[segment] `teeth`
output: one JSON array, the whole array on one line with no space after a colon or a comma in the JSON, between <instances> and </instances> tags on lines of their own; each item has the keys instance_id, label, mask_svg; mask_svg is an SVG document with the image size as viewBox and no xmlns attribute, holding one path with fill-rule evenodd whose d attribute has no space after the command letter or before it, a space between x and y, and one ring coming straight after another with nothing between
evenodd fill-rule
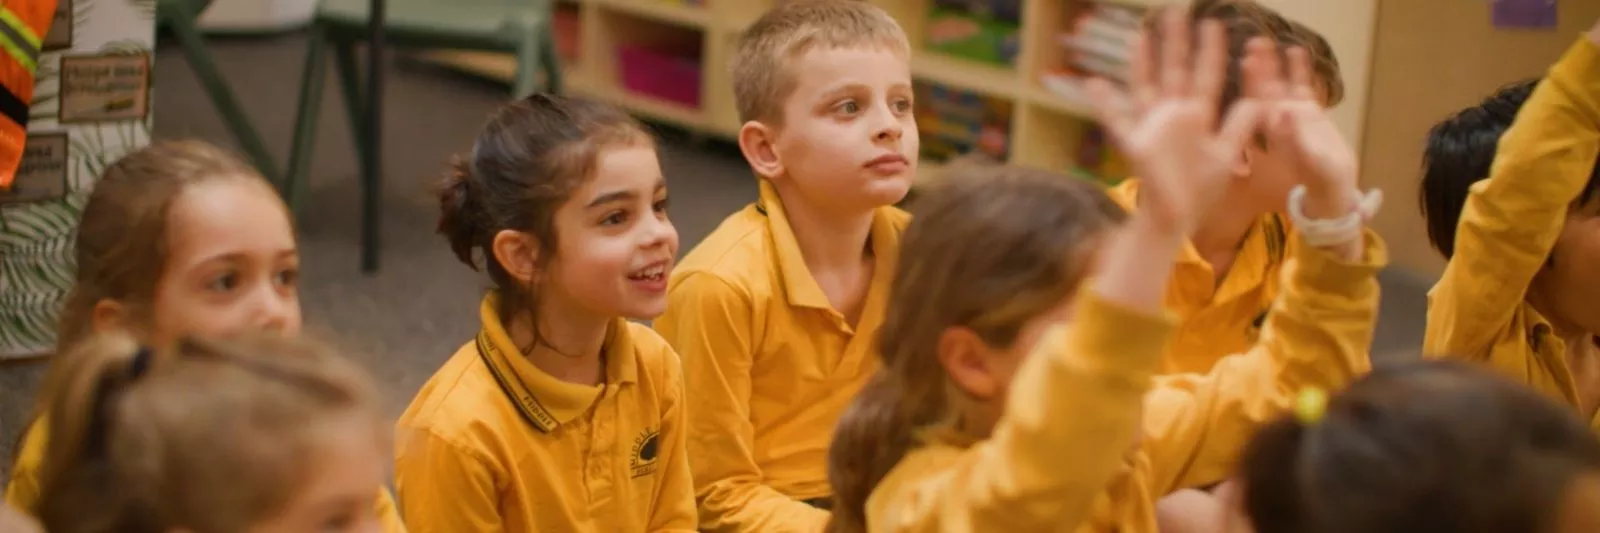
<instances>
[{"instance_id":1,"label":"teeth","mask_svg":"<svg viewBox=\"0 0 1600 533\"><path fill-rule=\"evenodd\" d=\"M636 279L650 279L652 280L661 278L665 272L665 267L662 265L657 265L638 272L631 276Z\"/></svg>"}]
</instances>

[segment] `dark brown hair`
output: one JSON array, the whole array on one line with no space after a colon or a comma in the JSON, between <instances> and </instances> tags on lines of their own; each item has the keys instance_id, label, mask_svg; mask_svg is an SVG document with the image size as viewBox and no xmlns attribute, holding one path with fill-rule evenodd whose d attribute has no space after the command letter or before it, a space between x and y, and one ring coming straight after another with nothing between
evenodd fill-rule
<instances>
[{"instance_id":1,"label":"dark brown hair","mask_svg":"<svg viewBox=\"0 0 1600 533\"><path fill-rule=\"evenodd\" d=\"M331 424L371 423L374 450L383 450L386 433L373 386L366 374L331 348L317 343L264 334L225 342L185 339L165 350L144 353L130 337L118 334L87 339L62 356L64 385L51 400L49 446L41 466L39 516L47 531L62 533L162 533L180 528L195 531L240 531L281 511L309 475L322 437Z\"/></svg>"},{"instance_id":2,"label":"dark brown hair","mask_svg":"<svg viewBox=\"0 0 1600 533\"><path fill-rule=\"evenodd\" d=\"M1259 533L1549 532L1566 488L1578 475L1600 471L1600 442L1571 411L1530 390L1478 368L1457 362L1407 362L1377 369L1329 401L1320 419L1307 423L1289 415L1263 428L1247 447L1241 461L1245 509Z\"/></svg>"},{"instance_id":3,"label":"dark brown hair","mask_svg":"<svg viewBox=\"0 0 1600 533\"><path fill-rule=\"evenodd\" d=\"M1276 11L1253 0L1195 0L1188 11L1191 23L1209 19L1221 22L1225 32L1229 58L1220 105L1225 111L1242 96L1242 64L1249 41L1257 37L1271 38L1283 52L1292 47L1305 48L1311 63L1312 72L1327 98L1327 106L1337 105L1344 99L1345 87L1337 58L1331 46L1321 34L1300 23L1289 20ZM1146 30L1154 43L1160 39L1159 25L1152 16L1146 20Z\"/></svg>"},{"instance_id":4,"label":"dark brown hair","mask_svg":"<svg viewBox=\"0 0 1600 533\"><path fill-rule=\"evenodd\" d=\"M1042 169L977 165L954 168L912 206L916 215L906 232L879 341L882 367L840 419L830 451L829 476L836 496L830 531L864 532L866 500L878 483L917 442L918 435L953 422L954 400L946 391L950 384L936 356L939 337L950 327L969 327L990 345L1003 348L1013 343L1026 323L1064 302L1079 286L1105 233L1124 218L1124 211L1094 184Z\"/></svg>"},{"instance_id":5,"label":"dark brown hair","mask_svg":"<svg viewBox=\"0 0 1600 533\"><path fill-rule=\"evenodd\" d=\"M501 107L493 114L478 135L468 158L457 158L439 193L441 214L436 231L445 236L459 260L475 270L479 268L474 252L482 252L484 267L500 293L500 316L505 321L521 314L538 312L535 290L513 277L493 254L493 240L500 231L510 230L528 233L538 240L540 261L546 264L558 249L554 216L559 207L588 181L602 151L611 148L653 143L652 137L630 115L606 105L554 95L536 94Z\"/></svg>"},{"instance_id":6,"label":"dark brown hair","mask_svg":"<svg viewBox=\"0 0 1600 533\"><path fill-rule=\"evenodd\" d=\"M767 11L743 33L731 64L736 105L741 121L760 120L777 125L783 123L782 106L798 85L794 64L803 53L816 48L881 45L910 56L909 40L900 25L882 8L861 0L795 0L783 2Z\"/></svg>"}]
</instances>

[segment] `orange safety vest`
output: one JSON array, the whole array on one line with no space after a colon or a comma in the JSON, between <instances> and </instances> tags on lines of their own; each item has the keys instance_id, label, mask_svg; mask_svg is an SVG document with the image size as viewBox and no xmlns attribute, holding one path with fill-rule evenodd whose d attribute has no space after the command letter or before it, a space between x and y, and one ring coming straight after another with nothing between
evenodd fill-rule
<instances>
[{"instance_id":1,"label":"orange safety vest","mask_svg":"<svg viewBox=\"0 0 1600 533\"><path fill-rule=\"evenodd\" d=\"M14 181L24 152L29 111L43 38L49 31L59 0L0 0L0 50L5 53L0 55L0 190L8 190Z\"/></svg>"}]
</instances>

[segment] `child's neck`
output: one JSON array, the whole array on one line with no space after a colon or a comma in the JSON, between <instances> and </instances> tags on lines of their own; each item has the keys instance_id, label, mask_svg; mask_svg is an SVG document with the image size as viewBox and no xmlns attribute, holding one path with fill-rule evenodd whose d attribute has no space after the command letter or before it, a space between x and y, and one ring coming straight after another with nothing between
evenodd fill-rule
<instances>
[{"instance_id":1,"label":"child's neck","mask_svg":"<svg viewBox=\"0 0 1600 533\"><path fill-rule=\"evenodd\" d=\"M604 344L612 319L604 317L594 317L582 312L568 312L553 305L545 305L538 315L539 321L538 335L536 335L528 316L524 315L511 321L508 333L530 362L545 373L563 381L585 385L596 385L604 382Z\"/></svg>"},{"instance_id":2,"label":"child's neck","mask_svg":"<svg viewBox=\"0 0 1600 533\"><path fill-rule=\"evenodd\" d=\"M785 194L784 208L805 264L834 308L844 314L853 324L873 275L869 244L875 210L847 212L839 210L830 210L807 204L799 194Z\"/></svg>"},{"instance_id":3,"label":"child's neck","mask_svg":"<svg viewBox=\"0 0 1600 533\"><path fill-rule=\"evenodd\" d=\"M1555 313L1549 312L1541 290L1535 289L1528 292L1528 301L1550 325L1552 335L1561 340L1565 348L1564 358L1572 378L1578 398L1580 411L1585 417L1592 418L1600 408L1600 347L1596 346L1595 333L1587 330L1575 323L1564 319Z\"/></svg>"},{"instance_id":4,"label":"child's neck","mask_svg":"<svg viewBox=\"0 0 1600 533\"><path fill-rule=\"evenodd\" d=\"M1240 246L1263 213L1256 209L1241 209L1237 202L1223 202L1219 207L1202 220L1190 240L1198 254L1212 266L1215 280L1218 284L1225 278L1237 256Z\"/></svg>"}]
</instances>

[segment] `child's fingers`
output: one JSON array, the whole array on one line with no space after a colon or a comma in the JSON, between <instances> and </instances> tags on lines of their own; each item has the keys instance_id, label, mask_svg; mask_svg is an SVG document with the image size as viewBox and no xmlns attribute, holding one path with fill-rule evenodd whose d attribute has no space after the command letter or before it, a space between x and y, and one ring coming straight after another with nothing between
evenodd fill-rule
<instances>
[{"instance_id":1,"label":"child's fingers","mask_svg":"<svg viewBox=\"0 0 1600 533\"><path fill-rule=\"evenodd\" d=\"M1296 46L1288 50L1289 74L1289 81L1291 89L1291 97L1307 99L1316 99L1315 90L1313 84L1309 55L1306 49Z\"/></svg>"},{"instance_id":2,"label":"child's fingers","mask_svg":"<svg viewBox=\"0 0 1600 533\"><path fill-rule=\"evenodd\" d=\"M1142 33L1132 36L1129 40L1131 55L1129 77L1132 96L1137 110L1142 113L1152 105L1158 94L1158 88L1153 71L1156 61L1151 55L1148 39Z\"/></svg>"},{"instance_id":3,"label":"child's fingers","mask_svg":"<svg viewBox=\"0 0 1600 533\"><path fill-rule=\"evenodd\" d=\"M1125 141L1133 127L1134 119L1127 97L1108 81L1100 78L1093 78L1086 82L1085 89L1094 105L1097 118L1103 129L1116 145L1125 147Z\"/></svg>"},{"instance_id":4,"label":"child's fingers","mask_svg":"<svg viewBox=\"0 0 1600 533\"><path fill-rule=\"evenodd\" d=\"M1236 153L1243 147L1244 142L1256 132L1261 124L1263 109L1259 102L1251 99L1241 99L1230 108L1227 115L1217 136L1217 141L1226 152Z\"/></svg>"},{"instance_id":5,"label":"child's fingers","mask_svg":"<svg viewBox=\"0 0 1600 533\"><path fill-rule=\"evenodd\" d=\"M1199 96L1209 102L1215 102L1220 96L1223 88L1228 59L1224 31L1220 23L1215 20L1204 20L1199 25L1200 43L1197 55L1193 82Z\"/></svg>"},{"instance_id":6,"label":"child's fingers","mask_svg":"<svg viewBox=\"0 0 1600 533\"><path fill-rule=\"evenodd\" d=\"M1272 100L1283 98L1286 92L1282 77L1282 67L1279 60L1275 44L1268 38L1256 37L1247 44L1247 57L1252 65L1249 73L1252 92L1250 96L1264 100Z\"/></svg>"},{"instance_id":7,"label":"child's fingers","mask_svg":"<svg viewBox=\"0 0 1600 533\"><path fill-rule=\"evenodd\" d=\"M1264 68L1265 59L1263 52L1264 41L1253 39L1247 43L1245 53L1241 63L1241 75L1242 79L1241 96L1252 98L1265 98L1267 79Z\"/></svg>"},{"instance_id":8,"label":"child's fingers","mask_svg":"<svg viewBox=\"0 0 1600 533\"><path fill-rule=\"evenodd\" d=\"M1162 93L1169 96L1182 96L1188 91L1189 35L1186 13L1174 7L1167 7L1162 14L1162 32L1160 62L1160 80Z\"/></svg>"}]
</instances>

